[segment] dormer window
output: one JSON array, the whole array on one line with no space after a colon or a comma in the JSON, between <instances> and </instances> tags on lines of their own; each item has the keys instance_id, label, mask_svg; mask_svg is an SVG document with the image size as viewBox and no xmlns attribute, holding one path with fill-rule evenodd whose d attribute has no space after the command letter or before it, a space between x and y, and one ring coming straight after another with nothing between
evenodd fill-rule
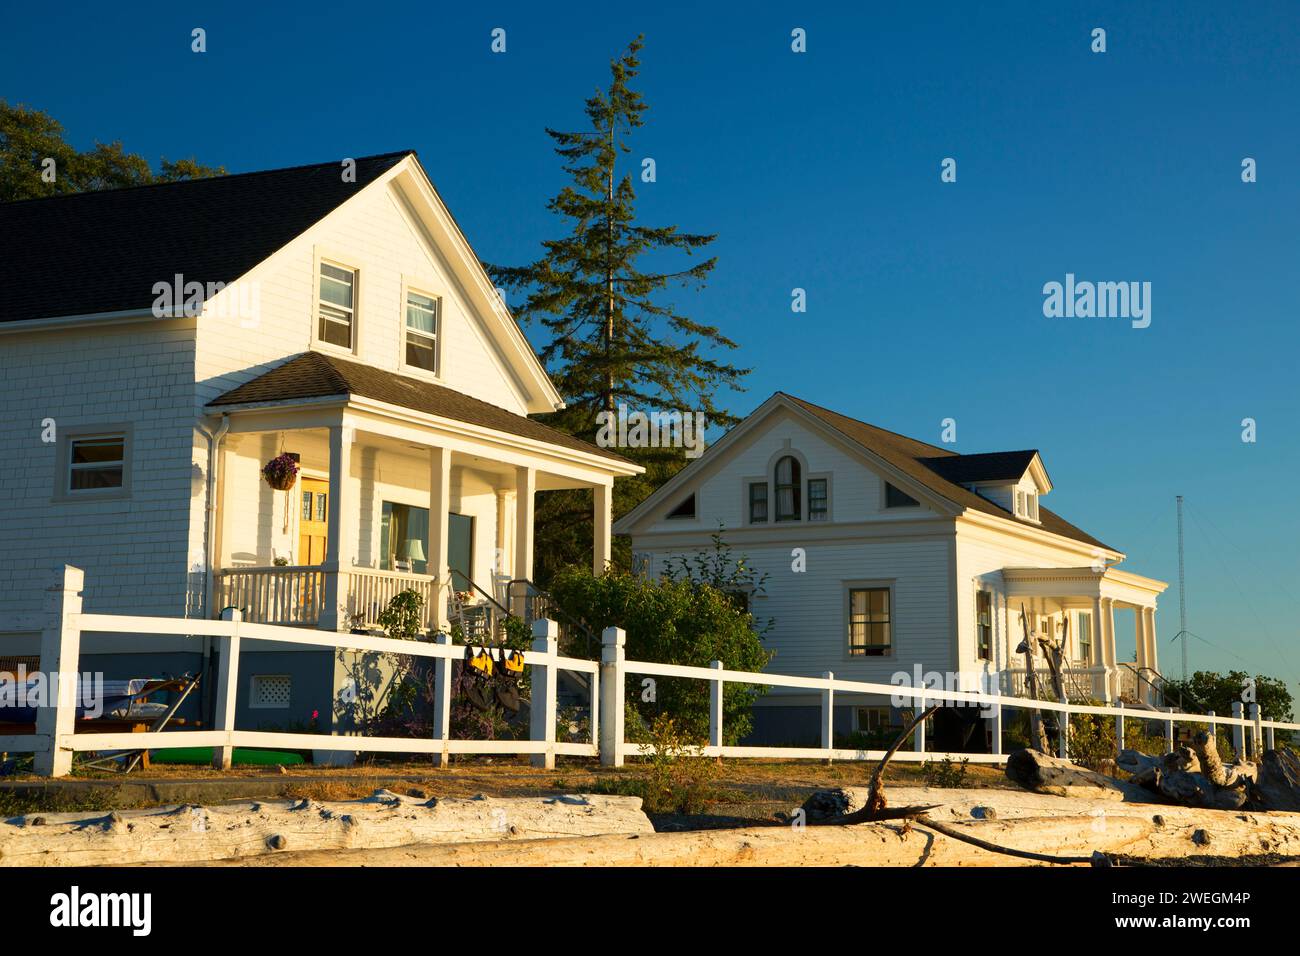
<instances>
[{"instance_id":1,"label":"dormer window","mask_svg":"<svg viewBox=\"0 0 1300 956\"><path fill-rule=\"evenodd\" d=\"M1038 496L1036 492L1017 489L1015 499L1017 516L1034 521L1039 521Z\"/></svg>"}]
</instances>

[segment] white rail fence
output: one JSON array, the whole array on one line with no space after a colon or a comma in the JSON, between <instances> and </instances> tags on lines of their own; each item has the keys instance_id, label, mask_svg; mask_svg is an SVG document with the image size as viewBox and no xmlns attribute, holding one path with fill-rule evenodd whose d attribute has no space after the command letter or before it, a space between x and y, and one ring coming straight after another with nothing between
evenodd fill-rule
<instances>
[{"instance_id":1,"label":"white rail fence","mask_svg":"<svg viewBox=\"0 0 1300 956\"><path fill-rule=\"evenodd\" d=\"M941 753L927 751L924 724L916 729L912 750L897 752L895 760L967 759L975 763L1003 763L1003 724L1007 711L1034 710L1113 717L1118 745L1123 748L1126 721L1159 722L1171 747L1178 723L1230 727L1236 752L1252 754L1274 745L1275 730L1300 731L1300 724L1263 720L1255 703L1247 715L1237 703L1231 716L1154 711L1051 702L973 692L840 680L831 671L818 678L727 670L719 660L705 667L630 661L625 658L625 633L616 627L604 630L601 662L558 656L558 625L548 619L535 622L533 649L525 653L525 664L533 669L529 740L463 740L451 738L452 665L465 651L442 633L429 643L246 622L235 609L219 621L83 613L81 609L82 571L63 566L48 591L45 614L0 617L0 631L41 631L41 672L68 676L59 684L75 686L82 632L216 637L220 643L214 726L212 730L165 730L142 733L74 733L75 702L62 695L51 705L38 708L35 734L0 736L0 752L34 752L37 773L49 776L67 775L75 752L214 747L214 765L228 769L233 747L305 749L348 752L429 753L443 766L452 754L530 755L535 766L553 767L556 755L598 756L604 766L620 766L627 757L644 755L649 745L625 740L625 692L628 676L696 679L710 683L710 728L704 755L734 758L797 758L831 760L878 760L883 751L835 748L833 719L836 694L907 700L917 712L938 702L982 706L991 725L992 753ZM431 658L435 667L433 737L374 737L339 734L266 732L235 729L235 705L241 649L245 641L263 641ZM724 745L723 700L727 683L816 691L820 697L820 747L767 747ZM588 674L591 688L590 742L559 742L556 738L556 693L558 672L566 670ZM1069 720L1060 720L1059 752L1064 757L1069 751Z\"/></svg>"}]
</instances>

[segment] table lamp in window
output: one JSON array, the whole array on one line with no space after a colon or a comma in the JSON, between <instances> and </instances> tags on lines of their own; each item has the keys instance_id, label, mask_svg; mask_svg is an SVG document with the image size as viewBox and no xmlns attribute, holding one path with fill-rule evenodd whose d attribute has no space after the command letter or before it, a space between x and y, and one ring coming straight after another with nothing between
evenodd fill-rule
<instances>
[{"instance_id":1,"label":"table lamp in window","mask_svg":"<svg viewBox=\"0 0 1300 956\"><path fill-rule=\"evenodd\" d=\"M413 571L415 563L420 562L424 562L426 559L421 539L414 539L407 542L407 554Z\"/></svg>"}]
</instances>

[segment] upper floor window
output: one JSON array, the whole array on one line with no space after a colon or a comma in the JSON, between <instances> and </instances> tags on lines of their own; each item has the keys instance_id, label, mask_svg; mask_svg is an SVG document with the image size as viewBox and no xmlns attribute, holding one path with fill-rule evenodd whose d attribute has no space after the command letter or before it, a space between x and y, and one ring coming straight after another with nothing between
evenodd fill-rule
<instances>
[{"instance_id":1,"label":"upper floor window","mask_svg":"<svg viewBox=\"0 0 1300 956\"><path fill-rule=\"evenodd\" d=\"M671 519L678 518L692 519L696 517L696 496L691 494L668 513L667 517Z\"/></svg>"},{"instance_id":2,"label":"upper floor window","mask_svg":"<svg viewBox=\"0 0 1300 956\"><path fill-rule=\"evenodd\" d=\"M801 519L801 469L798 461L793 456L785 456L777 462L775 470L776 521L796 521Z\"/></svg>"},{"instance_id":3,"label":"upper floor window","mask_svg":"<svg viewBox=\"0 0 1300 956\"><path fill-rule=\"evenodd\" d=\"M748 485L749 520L751 524L758 523L766 523L768 519L768 484L764 482L753 482Z\"/></svg>"},{"instance_id":4,"label":"upper floor window","mask_svg":"<svg viewBox=\"0 0 1300 956\"><path fill-rule=\"evenodd\" d=\"M920 502L890 483L886 483L885 490L885 508L911 507L918 506Z\"/></svg>"},{"instance_id":5,"label":"upper floor window","mask_svg":"<svg viewBox=\"0 0 1300 956\"><path fill-rule=\"evenodd\" d=\"M1018 489L1016 493L1016 514L1035 521L1039 520L1038 497L1037 493Z\"/></svg>"},{"instance_id":6,"label":"upper floor window","mask_svg":"<svg viewBox=\"0 0 1300 956\"><path fill-rule=\"evenodd\" d=\"M992 593L983 589L976 592L976 642L977 656L980 660L991 661L993 644L992 613Z\"/></svg>"},{"instance_id":7,"label":"upper floor window","mask_svg":"<svg viewBox=\"0 0 1300 956\"><path fill-rule=\"evenodd\" d=\"M406 297L405 322L405 364L436 374L438 370L438 359L437 346L440 323L440 299L408 290Z\"/></svg>"},{"instance_id":8,"label":"upper floor window","mask_svg":"<svg viewBox=\"0 0 1300 956\"><path fill-rule=\"evenodd\" d=\"M808 480L808 517L810 521L826 521L828 517L828 482L826 478L813 479Z\"/></svg>"},{"instance_id":9,"label":"upper floor window","mask_svg":"<svg viewBox=\"0 0 1300 956\"><path fill-rule=\"evenodd\" d=\"M69 443L68 460L68 492L74 492L123 488L126 456L126 440L123 434L100 436L72 438Z\"/></svg>"},{"instance_id":10,"label":"upper floor window","mask_svg":"<svg viewBox=\"0 0 1300 956\"><path fill-rule=\"evenodd\" d=\"M320 341L350 350L354 348L355 316L356 271L321 261L318 285L318 325L317 336Z\"/></svg>"}]
</instances>

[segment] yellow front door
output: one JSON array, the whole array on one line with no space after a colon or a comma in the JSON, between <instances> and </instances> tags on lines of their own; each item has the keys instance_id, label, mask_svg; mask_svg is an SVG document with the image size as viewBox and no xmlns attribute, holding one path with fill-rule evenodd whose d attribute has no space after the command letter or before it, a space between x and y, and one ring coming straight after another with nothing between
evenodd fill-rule
<instances>
[{"instance_id":1,"label":"yellow front door","mask_svg":"<svg viewBox=\"0 0 1300 956\"><path fill-rule=\"evenodd\" d=\"M300 482L301 508L299 549L297 563L303 566L319 565L325 561L329 502L328 482L322 479L302 478Z\"/></svg>"}]
</instances>

